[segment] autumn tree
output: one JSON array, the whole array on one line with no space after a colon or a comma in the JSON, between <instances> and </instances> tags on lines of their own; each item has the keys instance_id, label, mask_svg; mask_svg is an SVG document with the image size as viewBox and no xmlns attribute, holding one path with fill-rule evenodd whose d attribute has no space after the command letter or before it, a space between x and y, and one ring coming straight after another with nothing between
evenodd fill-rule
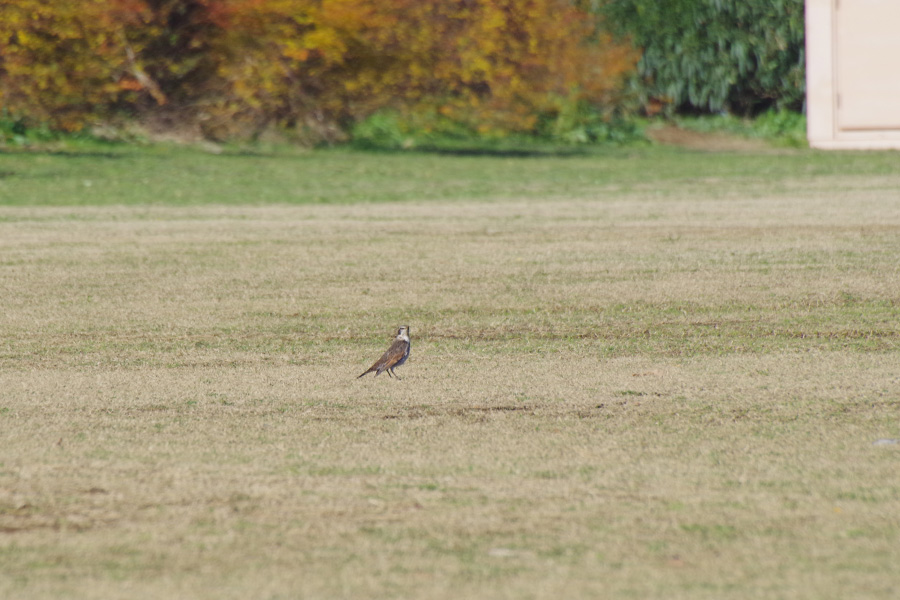
<instances>
[{"instance_id":1,"label":"autumn tree","mask_svg":"<svg viewBox=\"0 0 900 600\"><path fill-rule=\"evenodd\" d=\"M114 114L137 115L162 106L176 111L190 109L208 93L217 73L219 57L212 49L212 41L223 34L213 19L217 0L62 0L50 3L45 0L17 0L0 3L0 105L8 114L19 115L69 131L80 129L85 123L109 118Z\"/></svg>"},{"instance_id":2,"label":"autumn tree","mask_svg":"<svg viewBox=\"0 0 900 600\"><path fill-rule=\"evenodd\" d=\"M202 123L207 134L218 138L253 135L269 127L292 129L314 140L339 140L353 123L388 106L412 115L435 114L480 132L533 132L539 118L580 102L610 106L622 75L633 66L636 56L598 31L590 15L567 0L253 0L60 0L18 0L0 4L0 102L3 108L70 130L118 110L140 114L165 109Z\"/></svg>"},{"instance_id":3,"label":"autumn tree","mask_svg":"<svg viewBox=\"0 0 900 600\"><path fill-rule=\"evenodd\" d=\"M104 0L51 3L33 0L0 3L0 100L5 111L28 116L68 130L81 128L85 114L127 99L130 91L138 85L129 74L127 54L121 30L113 23L114 15Z\"/></svg>"},{"instance_id":4,"label":"autumn tree","mask_svg":"<svg viewBox=\"0 0 900 600\"><path fill-rule=\"evenodd\" d=\"M539 114L559 110L561 103L583 100L595 103L610 103L624 73L634 65L634 53L599 33L591 17L565 0L391 0L374 3L367 0L230 0L221 14L223 28L229 32L224 44L233 51L220 72L231 93L217 107L219 114L263 124L275 120L285 125L312 128L325 135L388 105L412 111L433 110L483 131L532 131Z\"/></svg>"}]
</instances>

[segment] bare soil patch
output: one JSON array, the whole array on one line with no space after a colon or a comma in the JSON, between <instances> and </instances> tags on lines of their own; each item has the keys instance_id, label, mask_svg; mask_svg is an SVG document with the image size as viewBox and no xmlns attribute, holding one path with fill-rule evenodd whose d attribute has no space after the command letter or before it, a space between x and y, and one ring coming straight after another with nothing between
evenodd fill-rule
<instances>
[{"instance_id":1,"label":"bare soil patch","mask_svg":"<svg viewBox=\"0 0 900 600\"><path fill-rule=\"evenodd\" d=\"M764 140L751 138L722 132L699 132L681 128L674 125L667 125L658 127L648 128L646 132L647 137L659 144L674 146L688 149L715 152L735 152L748 151L752 152L769 151L777 151L771 145Z\"/></svg>"}]
</instances>

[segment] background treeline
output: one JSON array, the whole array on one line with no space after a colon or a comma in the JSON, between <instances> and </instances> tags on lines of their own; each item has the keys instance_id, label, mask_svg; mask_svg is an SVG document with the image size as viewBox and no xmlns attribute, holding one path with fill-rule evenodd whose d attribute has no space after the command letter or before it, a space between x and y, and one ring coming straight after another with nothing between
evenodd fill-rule
<instances>
[{"instance_id":1,"label":"background treeline","mask_svg":"<svg viewBox=\"0 0 900 600\"><path fill-rule=\"evenodd\" d=\"M483 136L530 135L582 143L607 138L620 115L665 109L735 110L748 113L772 106L798 109L802 96L802 0L729 1L725 0L114 0L8 0L0 4L0 105L4 122L18 128L38 125L75 132L89 125L143 119L164 127L193 128L210 139L251 138L267 130L277 130L309 143L357 138L402 144L404 129L434 135Z\"/></svg>"}]
</instances>

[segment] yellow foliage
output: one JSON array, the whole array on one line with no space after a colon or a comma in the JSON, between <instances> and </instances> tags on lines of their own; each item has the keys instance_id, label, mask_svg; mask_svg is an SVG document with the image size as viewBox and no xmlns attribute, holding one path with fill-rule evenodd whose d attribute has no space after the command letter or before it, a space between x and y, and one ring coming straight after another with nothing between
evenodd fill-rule
<instances>
[{"instance_id":1,"label":"yellow foliage","mask_svg":"<svg viewBox=\"0 0 900 600\"><path fill-rule=\"evenodd\" d=\"M117 3L100 0L63 1L50 3L39 0L18 0L14 2L0 2L0 107L14 114L22 114L67 130L78 130L96 113L114 103L134 96L134 90L143 87L132 75L122 21L115 22ZM128 10L127 21L137 22L141 15Z\"/></svg>"},{"instance_id":2,"label":"yellow foliage","mask_svg":"<svg viewBox=\"0 0 900 600\"><path fill-rule=\"evenodd\" d=\"M136 107L165 103L170 99L203 109L207 119L231 128L259 129L269 123L312 130L320 137L338 137L341 127L384 107L439 113L482 132L529 131L541 115L559 110L560 101L609 104L623 76L636 61L630 50L595 32L595 22L568 0L224 0L152 2L148 0L19 0L0 3L0 104L65 128L76 128L94 116L115 106Z\"/></svg>"},{"instance_id":3,"label":"yellow foliage","mask_svg":"<svg viewBox=\"0 0 900 600\"><path fill-rule=\"evenodd\" d=\"M538 114L555 111L560 97L602 104L610 102L623 74L632 68L636 58L627 47L615 45L608 37L595 36L595 22L567 0L312 0L230 0L227 44L241 49L237 62L223 65L222 77L232 82L235 104L265 97L287 124L309 124L309 115L334 122L351 122L385 106L415 110L435 110L466 122L479 131L526 131L534 126ZM250 73L238 66L251 61L256 84L237 86L237 79ZM307 52L297 52L297 44Z\"/></svg>"}]
</instances>

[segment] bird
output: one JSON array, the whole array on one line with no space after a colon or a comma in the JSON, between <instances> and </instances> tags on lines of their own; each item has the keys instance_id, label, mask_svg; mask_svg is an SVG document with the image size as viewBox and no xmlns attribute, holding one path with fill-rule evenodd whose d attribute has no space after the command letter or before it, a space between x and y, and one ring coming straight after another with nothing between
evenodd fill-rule
<instances>
[{"instance_id":1,"label":"bird","mask_svg":"<svg viewBox=\"0 0 900 600\"><path fill-rule=\"evenodd\" d=\"M401 326L398 330L393 342L386 352L367 370L356 378L360 378L369 373L374 371L376 377L383 372L387 370L389 376L396 377L399 381L401 378L394 373L394 369L404 364L407 360L410 354L411 344L409 334L409 326Z\"/></svg>"}]
</instances>

